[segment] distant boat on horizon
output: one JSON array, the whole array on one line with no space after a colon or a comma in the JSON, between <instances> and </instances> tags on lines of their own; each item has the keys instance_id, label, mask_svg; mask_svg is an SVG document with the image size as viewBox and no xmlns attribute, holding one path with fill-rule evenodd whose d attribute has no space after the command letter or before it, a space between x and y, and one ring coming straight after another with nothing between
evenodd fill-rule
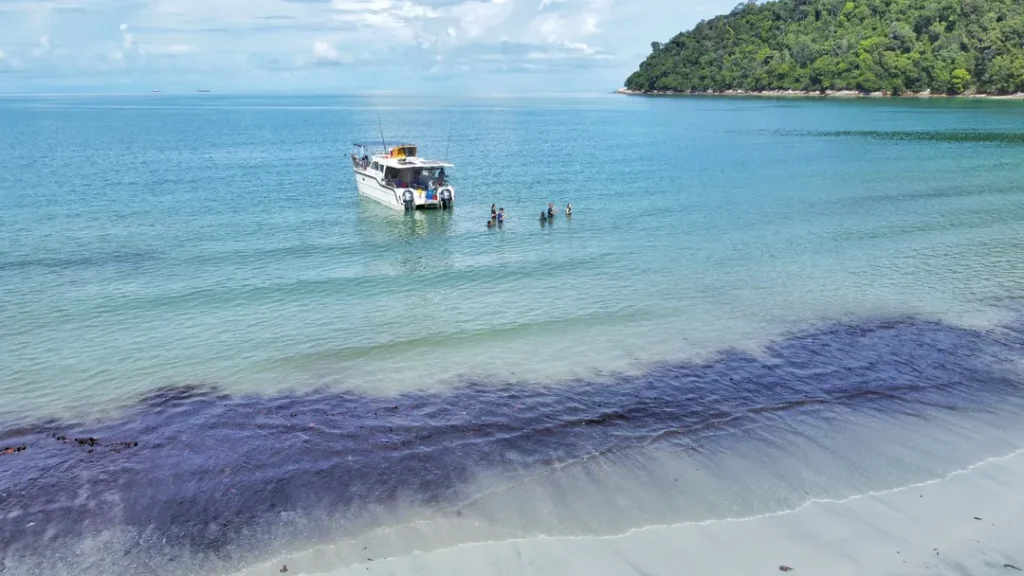
<instances>
[{"instance_id":1,"label":"distant boat on horizon","mask_svg":"<svg viewBox=\"0 0 1024 576\"><path fill-rule=\"evenodd\" d=\"M158 93L161 91L159 89L153 89L153 91L151 92Z\"/></svg>"},{"instance_id":2,"label":"distant boat on horizon","mask_svg":"<svg viewBox=\"0 0 1024 576\"><path fill-rule=\"evenodd\" d=\"M208 93L212 91L208 89L207 89L198 89L197 92L204 93Z\"/></svg>"}]
</instances>

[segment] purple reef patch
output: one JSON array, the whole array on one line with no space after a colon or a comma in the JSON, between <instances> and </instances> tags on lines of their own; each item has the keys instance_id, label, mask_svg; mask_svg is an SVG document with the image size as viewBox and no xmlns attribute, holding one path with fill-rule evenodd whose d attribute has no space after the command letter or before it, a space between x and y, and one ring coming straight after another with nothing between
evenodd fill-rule
<instances>
[{"instance_id":1,"label":"purple reef patch","mask_svg":"<svg viewBox=\"0 0 1024 576\"><path fill-rule=\"evenodd\" d=\"M933 322L910 320L834 326L781 340L759 358L732 352L706 363L657 366L642 374L598 382L574 381L551 384L470 382L447 391L380 397L336 389L274 395L230 395L211 387L175 387L154 391L124 410L119 418L100 422L41 421L0 431L0 569L72 544L83 536L114 527L134 535L136 546L158 545L196 553L230 556L261 545L255 536L261 523L286 523L289 516L312 515L352 518L402 499L430 505L457 504L464 488L482 471L515 472L592 454L625 451L653 442L720 442L724 431L741 440L743 429L785 412L848 409L919 415L934 411L984 410L1007 398L1021 398L1022 384L1006 366L1024 351L1024 333L1010 329L986 334Z\"/></svg>"}]
</instances>

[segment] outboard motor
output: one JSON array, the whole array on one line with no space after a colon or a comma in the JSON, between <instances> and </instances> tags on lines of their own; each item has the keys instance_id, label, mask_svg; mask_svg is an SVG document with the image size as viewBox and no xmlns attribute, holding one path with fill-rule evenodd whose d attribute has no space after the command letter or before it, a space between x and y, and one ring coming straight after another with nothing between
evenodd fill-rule
<instances>
[{"instance_id":1,"label":"outboard motor","mask_svg":"<svg viewBox=\"0 0 1024 576\"><path fill-rule=\"evenodd\" d=\"M446 188L441 190L439 195L441 203L442 210L450 210L453 205L453 194L451 188Z\"/></svg>"},{"instance_id":2,"label":"outboard motor","mask_svg":"<svg viewBox=\"0 0 1024 576\"><path fill-rule=\"evenodd\" d=\"M404 208L406 212L410 212L415 210L415 201L414 194L412 190L405 190L402 195L402 200Z\"/></svg>"}]
</instances>

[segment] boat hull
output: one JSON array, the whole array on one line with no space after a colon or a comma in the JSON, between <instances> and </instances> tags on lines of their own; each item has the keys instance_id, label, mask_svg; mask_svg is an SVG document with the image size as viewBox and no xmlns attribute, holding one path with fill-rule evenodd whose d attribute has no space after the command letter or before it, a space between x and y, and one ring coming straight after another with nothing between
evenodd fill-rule
<instances>
[{"instance_id":1,"label":"boat hull","mask_svg":"<svg viewBox=\"0 0 1024 576\"><path fill-rule=\"evenodd\" d=\"M357 173L355 179L356 179L357 191L360 195L366 197L391 208L398 210L405 209L400 200L400 196L396 194L395 190L381 186L374 178Z\"/></svg>"},{"instance_id":2,"label":"boat hull","mask_svg":"<svg viewBox=\"0 0 1024 576\"><path fill-rule=\"evenodd\" d=\"M397 189L382 185L376 178L371 175L356 171L355 176L357 191L360 195L396 210L401 211L405 209L402 199L405 189ZM415 208L420 209L442 208L441 196L440 191L431 199L424 191L412 190ZM450 191L452 200L454 204L454 190L450 185L440 189Z\"/></svg>"}]
</instances>

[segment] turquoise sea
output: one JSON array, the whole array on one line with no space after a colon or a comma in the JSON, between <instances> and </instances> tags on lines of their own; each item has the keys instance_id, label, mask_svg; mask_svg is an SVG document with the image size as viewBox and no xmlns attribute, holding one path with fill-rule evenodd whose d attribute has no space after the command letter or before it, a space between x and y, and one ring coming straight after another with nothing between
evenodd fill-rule
<instances>
[{"instance_id":1,"label":"turquoise sea","mask_svg":"<svg viewBox=\"0 0 1024 576\"><path fill-rule=\"evenodd\" d=\"M0 445L27 449L0 457L0 566L13 573L231 573L332 543L333 552L317 558L320 573L364 560L354 541L419 520L451 523L428 534L392 536L383 546L391 556L504 535L615 533L657 523L711 519L791 508L807 498L847 496L930 478L1020 448L1024 344L1024 104L1000 101L582 97L564 98L479 98L156 94L139 96L0 97ZM458 203L453 213L397 213L357 196L348 158L351 143L380 138L411 140L424 156L450 159ZM718 451L733 460L695 472L680 463ZM549 201L575 211L543 226L537 218ZM485 228L492 202L509 214L502 230ZM699 490L678 496L681 465ZM749 483L751 465L769 482Z\"/></svg>"}]
</instances>

